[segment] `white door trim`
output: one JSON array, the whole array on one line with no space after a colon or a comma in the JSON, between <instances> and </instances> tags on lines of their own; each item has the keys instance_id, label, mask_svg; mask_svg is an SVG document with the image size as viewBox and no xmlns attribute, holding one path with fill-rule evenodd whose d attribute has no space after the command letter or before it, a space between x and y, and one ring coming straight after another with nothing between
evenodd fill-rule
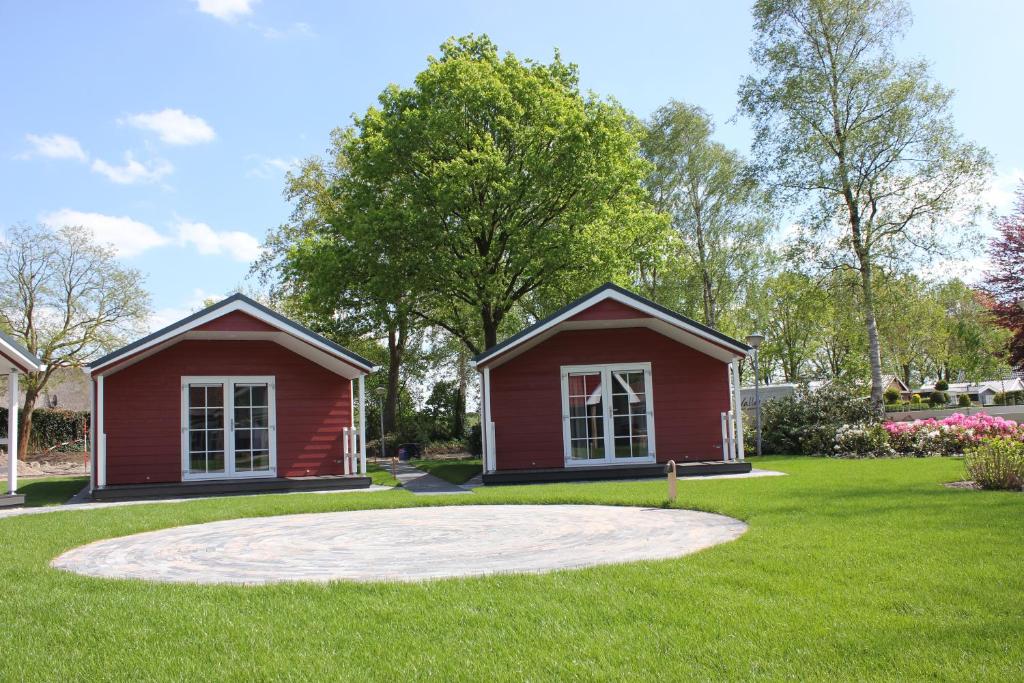
<instances>
[{"instance_id":1,"label":"white door trim","mask_svg":"<svg viewBox=\"0 0 1024 683\"><path fill-rule=\"evenodd\" d=\"M276 425L276 376L181 376L181 469L183 481L253 478L272 478L277 476ZM224 388L224 452L225 466L223 473L191 473L189 467L189 416L188 387L192 384L221 384ZM235 472L234 415L234 384L268 384L268 403L269 471Z\"/></svg>"},{"instance_id":2,"label":"white door trim","mask_svg":"<svg viewBox=\"0 0 1024 683\"><path fill-rule=\"evenodd\" d=\"M560 367L563 434L563 455L565 467L607 466L656 463L656 451L653 402L653 386L650 362L633 362L631 363L617 363L569 365ZM571 443L568 395L568 377L570 373L600 372L602 376L602 397L604 428L605 458L590 460L572 460L571 455ZM614 452L614 422L612 414L611 385L611 375L612 371L643 371L647 401L648 456L644 457L616 458Z\"/></svg>"}]
</instances>

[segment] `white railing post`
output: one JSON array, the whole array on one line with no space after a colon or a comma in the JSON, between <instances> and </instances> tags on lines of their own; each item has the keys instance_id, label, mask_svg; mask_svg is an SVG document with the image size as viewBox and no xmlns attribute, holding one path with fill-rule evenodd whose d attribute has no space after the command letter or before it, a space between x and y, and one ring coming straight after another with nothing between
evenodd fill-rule
<instances>
[{"instance_id":1,"label":"white railing post","mask_svg":"<svg viewBox=\"0 0 1024 683\"><path fill-rule=\"evenodd\" d=\"M364 375L360 375L358 380L359 400L359 412L360 416L359 425L359 445L360 473L364 475L367 473L366 446L365 442L366 426L366 411Z\"/></svg>"},{"instance_id":2,"label":"white railing post","mask_svg":"<svg viewBox=\"0 0 1024 683\"><path fill-rule=\"evenodd\" d=\"M736 458L736 446L735 423L733 410L728 412L728 430L729 452L729 460L733 462Z\"/></svg>"},{"instance_id":3,"label":"white railing post","mask_svg":"<svg viewBox=\"0 0 1024 683\"><path fill-rule=\"evenodd\" d=\"M350 454L349 450L350 440L350 427L343 427L342 433L343 474L347 475L351 474L350 469Z\"/></svg>"},{"instance_id":4,"label":"white railing post","mask_svg":"<svg viewBox=\"0 0 1024 683\"><path fill-rule=\"evenodd\" d=\"M17 372L12 367L8 376L8 391L9 399L7 451L8 455L8 491L12 496L16 493L18 486L18 427L19 377Z\"/></svg>"},{"instance_id":5,"label":"white railing post","mask_svg":"<svg viewBox=\"0 0 1024 683\"><path fill-rule=\"evenodd\" d=\"M105 412L104 407L104 378L101 374L97 379L97 424L96 429L97 451L97 471L96 475L97 483L97 488L105 488L107 477L106 444L104 417Z\"/></svg>"},{"instance_id":6,"label":"white railing post","mask_svg":"<svg viewBox=\"0 0 1024 683\"><path fill-rule=\"evenodd\" d=\"M735 434L736 460L741 461L745 460L743 435L742 400L739 365L739 360L732 362L734 380L735 402L734 421L735 419Z\"/></svg>"},{"instance_id":7,"label":"white railing post","mask_svg":"<svg viewBox=\"0 0 1024 683\"><path fill-rule=\"evenodd\" d=\"M721 425L722 447L722 457L723 461L728 462L730 458L728 438L728 428L727 424L728 416L727 412L721 412Z\"/></svg>"}]
</instances>

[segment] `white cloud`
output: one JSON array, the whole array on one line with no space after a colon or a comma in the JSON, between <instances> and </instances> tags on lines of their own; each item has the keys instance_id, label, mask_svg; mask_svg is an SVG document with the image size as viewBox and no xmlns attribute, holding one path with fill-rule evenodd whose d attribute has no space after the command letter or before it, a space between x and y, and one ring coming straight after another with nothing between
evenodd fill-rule
<instances>
[{"instance_id":1,"label":"white cloud","mask_svg":"<svg viewBox=\"0 0 1024 683\"><path fill-rule=\"evenodd\" d=\"M1013 169L1008 172L994 175L991 179L989 187L982 194L982 201L993 207L997 215L1002 216L1013 211L1016 194L1024 180L1024 169Z\"/></svg>"},{"instance_id":2,"label":"white cloud","mask_svg":"<svg viewBox=\"0 0 1024 683\"><path fill-rule=\"evenodd\" d=\"M86 162L87 156L80 144L75 138L59 134L44 135L26 134L25 138L34 148L17 156L21 159L27 159L36 156L58 159L71 159Z\"/></svg>"},{"instance_id":3,"label":"white cloud","mask_svg":"<svg viewBox=\"0 0 1024 683\"><path fill-rule=\"evenodd\" d=\"M200 117L187 114L181 110L168 108L158 112L134 114L118 119L118 123L157 133L161 140L172 145L191 145L213 141L216 136L214 129Z\"/></svg>"},{"instance_id":4,"label":"white cloud","mask_svg":"<svg viewBox=\"0 0 1024 683\"><path fill-rule=\"evenodd\" d=\"M196 0L197 9L201 12L208 14L223 21L230 22L236 21L239 17L247 15L252 12L252 7L258 0Z\"/></svg>"},{"instance_id":5,"label":"white cloud","mask_svg":"<svg viewBox=\"0 0 1024 683\"><path fill-rule=\"evenodd\" d=\"M165 160L156 159L146 164L136 161L130 151L124 154L125 164L121 166L115 166L101 159L95 159L91 166L92 170L105 176L113 182L120 184L152 183L157 181L173 172L173 166Z\"/></svg>"},{"instance_id":6,"label":"white cloud","mask_svg":"<svg viewBox=\"0 0 1024 683\"><path fill-rule=\"evenodd\" d=\"M115 216L91 212L81 212L65 208L42 216L42 222L54 227L67 226L82 226L90 230L98 242L112 245L119 255L127 257L135 256L149 249L166 245L171 241L148 225L127 216Z\"/></svg>"},{"instance_id":7,"label":"white cloud","mask_svg":"<svg viewBox=\"0 0 1024 683\"><path fill-rule=\"evenodd\" d=\"M179 221L176 227L178 243L184 246L193 245L202 255L212 255L227 254L236 261L249 262L256 260L262 252L259 240L250 234L242 231L226 231L218 232L207 224L199 222Z\"/></svg>"},{"instance_id":8,"label":"white cloud","mask_svg":"<svg viewBox=\"0 0 1024 683\"><path fill-rule=\"evenodd\" d=\"M256 165L249 170L246 175L263 178L270 178L294 169L300 164L300 160L294 157L289 159L274 157L264 157L257 155L251 155L245 158L256 161Z\"/></svg>"}]
</instances>

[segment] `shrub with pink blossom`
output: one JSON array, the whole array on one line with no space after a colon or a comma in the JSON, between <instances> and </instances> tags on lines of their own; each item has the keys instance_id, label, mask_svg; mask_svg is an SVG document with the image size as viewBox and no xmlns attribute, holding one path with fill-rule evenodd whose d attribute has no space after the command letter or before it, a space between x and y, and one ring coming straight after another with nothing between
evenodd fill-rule
<instances>
[{"instance_id":1,"label":"shrub with pink blossom","mask_svg":"<svg viewBox=\"0 0 1024 683\"><path fill-rule=\"evenodd\" d=\"M954 414L941 420L931 418L909 422L885 422L884 427L889 436L889 443L895 452L902 455L921 457L931 455L958 455L987 438L1006 438L1024 441L1024 428L1012 420L980 412L974 415Z\"/></svg>"}]
</instances>

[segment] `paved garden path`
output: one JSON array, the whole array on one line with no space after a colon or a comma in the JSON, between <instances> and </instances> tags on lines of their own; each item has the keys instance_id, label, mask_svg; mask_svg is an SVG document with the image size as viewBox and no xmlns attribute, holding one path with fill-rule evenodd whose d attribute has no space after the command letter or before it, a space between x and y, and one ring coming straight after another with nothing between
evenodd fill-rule
<instances>
[{"instance_id":1,"label":"paved garden path","mask_svg":"<svg viewBox=\"0 0 1024 683\"><path fill-rule=\"evenodd\" d=\"M399 461L397 468L397 478L405 489L412 493L420 495L463 494L471 492L467 487L454 484L417 468L406 462Z\"/></svg>"},{"instance_id":2,"label":"paved garden path","mask_svg":"<svg viewBox=\"0 0 1024 683\"><path fill-rule=\"evenodd\" d=\"M55 568L98 577L144 579L149 581L228 584L257 584L300 581L406 581L514 572L540 572L606 564L677 557L737 538L748 528L743 522L725 516L688 510L588 505L464 505L322 513L230 520L173 528L100 541L68 551L51 562Z\"/></svg>"}]
</instances>

